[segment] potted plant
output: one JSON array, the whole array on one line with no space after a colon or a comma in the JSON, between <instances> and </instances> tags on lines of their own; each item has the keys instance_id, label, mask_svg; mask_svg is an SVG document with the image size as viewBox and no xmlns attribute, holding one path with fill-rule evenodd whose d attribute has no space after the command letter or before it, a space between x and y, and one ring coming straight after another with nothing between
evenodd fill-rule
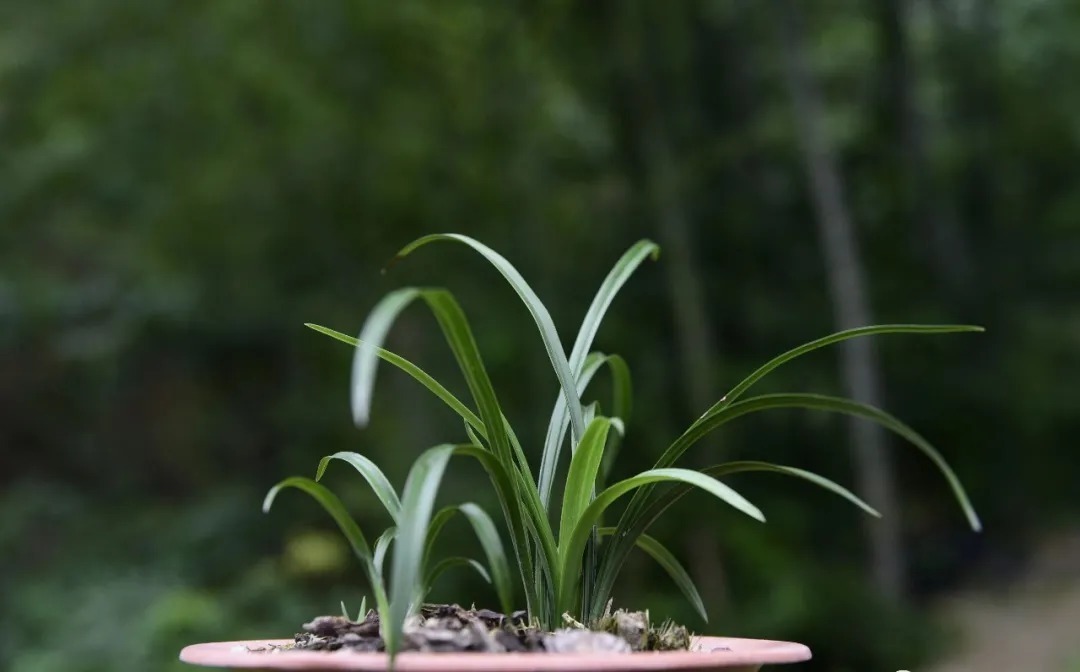
<instances>
[{"instance_id":1,"label":"potted plant","mask_svg":"<svg viewBox=\"0 0 1080 672\"><path fill-rule=\"evenodd\" d=\"M637 547L656 560L703 618L707 613L694 583L674 555L645 532L669 506L696 487L756 520L765 520L759 509L719 479L724 476L747 471L770 472L807 481L843 497L873 516L880 514L849 490L819 475L796 468L759 461L730 462L696 470L677 467L680 459L700 438L740 416L772 409L805 408L857 416L877 423L903 437L932 460L946 478L973 530L981 525L960 483L939 453L919 434L886 412L845 398L803 393L745 396L758 381L789 360L848 339L888 333L921 334L982 330L971 326L883 325L847 330L801 345L770 360L730 390L666 448L651 468L609 485L608 476L631 416L630 371L621 356L591 351L594 338L612 300L637 268L660 250L650 241L639 241L620 258L598 290L567 357L548 310L507 259L473 239L453 233L422 237L399 251L396 261L433 242L455 242L468 246L493 265L523 301L536 324L560 388L536 465L502 412L464 313L450 291L412 288L393 291L374 307L357 339L315 324L306 325L355 347L351 388L352 413L358 427L368 423L377 365L380 359L409 374L461 417L463 441L432 447L418 456L399 494L373 460L357 453L339 452L321 459L314 479L291 477L274 486L263 503L267 512L283 489L300 489L316 499L335 520L359 560L374 597L374 609L362 605L357 616L315 618L296 639L202 644L185 648L180 657L190 663L227 667L290 669L381 669L395 665L404 670L677 669L758 669L761 665L808 660L810 649L795 643L690 636L684 627L651 623L647 612L611 611L613 584L630 552ZM397 315L418 299L433 312L467 383L475 407L470 407L414 363L381 347ZM371 544L334 493L318 482L330 464L339 462L353 467L374 491L393 524ZM509 543L505 547L492 517L472 502L435 510L435 499L448 463L454 457L479 461L491 480ZM459 565L474 568L493 585L502 612L427 604L424 597L444 570ZM485 559L433 557L434 543L449 518L460 513L471 524ZM582 400L593 377L604 368L613 379L610 413ZM555 477L567 445L570 454L560 494ZM611 505L627 498L619 519L604 523Z\"/></svg>"}]
</instances>

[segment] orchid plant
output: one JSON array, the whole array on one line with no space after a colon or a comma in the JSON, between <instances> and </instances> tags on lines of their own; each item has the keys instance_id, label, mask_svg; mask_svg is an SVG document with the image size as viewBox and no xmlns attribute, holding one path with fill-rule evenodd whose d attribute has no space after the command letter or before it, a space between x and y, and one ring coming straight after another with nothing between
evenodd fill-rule
<instances>
[{"instance_id":1,"label":"orchid plant","mask_svg":"<svg viewBox=\"0 0 1080 672\"><path fill-rule=\"evenodd\" d=\"M405 288L391 292L374 307L356 338L316 324L306 325L354 347L350 407L359 427L368 425L378 361L382 360L413 377L462 419L465 441L430 448L417 458L400 498L372 460L355 453L338 453L322 459L315 480L291 477L274 487L265 500L267 510L282 487L298 487L313 496L330 512L361 561L374 592L388 650L398 647L405 618L419 607L434 578L451 565L471 565L490 578L507 613L513 600L512 575L516 573L529 617L547 629L558 626L564 614L586 624L601 617L609 603L616 578L634 547L642 550L660 564L703 619L708 615L694 582L674 554L646 532L669 507L694 488L701 489L755 520L764 521L762 511L720 479L739 472L768 472L807 481L844 498L872 516L879 513L846 488L822 476L798 468L761 461L736 461L693 470L679 466L680 460L701 438L742 416L770 410L802 408L865 418L899 435L930 459L944 476L973 530L981 524L958 478L935 448L913 429L882 410L846 398L806 393L747 395L755 384L788 361L847 340L891 333L928 334L983 331L976 326L895 324L863 327L835 333L794 348L770 360L733 387L665 448L650 468L608 485L608 478L631 419L632 391L629 367L619 355L593 351L593 341L616 295L641 264L658 256L659 248L646 239L625 251L603 281L580 326L568 356L548 310L522 276L503 256L472 238L454 233L422 236L399 251L394 262L436 242L466 245L494 267L521 299L535 323L558 386L537 463L533 463L503 411L462 307L447 289ZM468 386L473 405L466 404L416 364L382 347L391 326L404 309L419 300L433 313ZM338 498L317 482L333 459L353 466L372 488L395 524L378 539L373 552ZM493 521L475 503L434 511L436 493L451 456L477 460L489 476L508 533L511 560L505 554ZM489 567L471 559L451 558L432 566L432 545L445 521L457 511L465 515L478 535ZM604 369L612 379L613 398L607 415L596 402L584 401L591 381ZM614 526L602 522L616 501L629 498ZM390 544L394 545L388 590L384 581L382 567ZM555 488L567 446L570 454L561 493Z\"/></svg>"}]
</instances>

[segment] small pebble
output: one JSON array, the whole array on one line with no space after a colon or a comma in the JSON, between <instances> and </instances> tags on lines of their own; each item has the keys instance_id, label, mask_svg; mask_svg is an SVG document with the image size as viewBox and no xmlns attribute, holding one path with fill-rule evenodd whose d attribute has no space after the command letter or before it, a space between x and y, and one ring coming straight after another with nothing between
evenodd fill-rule
<instances>
[{"instance_id":1,"label":"small pebble","mask_svg":"<svg viewBox=\"0 0 1080 672\"><path fill-rule=\"evenodd\" d=\"M554 632L544 637L544 646L547 651L558 653L630 653L632 650L630 645L625 639L608 633L576 629L562 629Z\"/></svg>"}]
</instances>

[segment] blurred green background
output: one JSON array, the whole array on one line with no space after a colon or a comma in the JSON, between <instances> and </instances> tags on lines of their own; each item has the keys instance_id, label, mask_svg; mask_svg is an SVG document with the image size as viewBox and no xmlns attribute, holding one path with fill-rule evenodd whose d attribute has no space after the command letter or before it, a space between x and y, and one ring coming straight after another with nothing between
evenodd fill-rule
<instances>
[{"instance_id":1,"label":"blurred green background","mask_svg":"<svg viewBox=\"0 0 1080 672\"><path fill-rule=\"evenodd\" d=\"M425 232L469 233L508 256L548 304L564 338L571 338L599 282L624 249L643 236L662 244L662 259L641 269L614 305L596 347L625 355L635 375L636 409L618 471L642 470L702 410L769 356L836 329L857 284L864 316L878 322L969 322L987 326L986 335L882 337L864 363L877 375L882 404L937 444L969 487L987 532L973 536L931 465L900 442L887 439L883 474L900 502L891 519L893 575L882 566L882 542L852 506L807 486L767 476L739 478L736 486L765 510L770 524L759 526L701 495L683 501L654 532L681 555L706 594L713 621L700 623L659 569L640 557L625 569L617 603L682 620L698 631L805 641L817 654L805 670L909 669L963 646L964 638L937 606L962 590L1004 595L1029 572L1034 549L1078 525L1074 443L1080 408L1080 125L1080 6L1065 0L597 1L195 1L1 0L0 28L0 668L16 672L178 669L177 649L195 641L290 635L312 615L357 607L367 587L326 515L300 494L283 498L269 517L260 513L261 496L281 476L312 473L320 456L347 449L374 456L399 486L414 455L431 444L464 438L457 420L412 380L383 367L371 427L357 431L348 414L349 349L302 327L307 320L355 333L373 302L390 289L414 283L448 285L464 304L503 403L528 448L540 443L557 386L528 313L493 270L462 247L429 247L382 276L380 269L400 246ZM820 414L782 413L740 420L690 457L756 457L808 468L854 486L867 482L844 421ZM388 344L464 393L434 320L418 307L393 329ZM848 393L852 371L835 348L785 367L761 389ZM341 468L328 477L372 534L387 524L360 480ZM464 572L446 577L436 598L493 605L490 589ZM442 496L491 503L481 474L455 463ZM855 242L856 275L843 276L829 236L846 228ZM473 544L464 526L449 544Z\"/></svg>"}]
</instances>

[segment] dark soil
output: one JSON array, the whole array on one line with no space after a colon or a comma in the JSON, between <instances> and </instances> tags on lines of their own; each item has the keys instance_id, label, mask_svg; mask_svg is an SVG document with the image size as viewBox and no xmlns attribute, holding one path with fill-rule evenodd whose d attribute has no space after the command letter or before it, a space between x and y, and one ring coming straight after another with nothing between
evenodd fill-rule
<instances>
[{"instance_id":1,"label":"dark soil","mask_svg":"<svg viewBox=\"0 0 1080 672\"><path fill-rule=\"evenodd\" d=\"M406 625L400 650L430 652L587 652L628 653L632 651L688 649L691 638L686 628L667 623L655 628L650 626L646 612L618 611L603 618L590 630L567 618L568 623L573 627L547 632L527 623L524 610L508 615L485 609L465 609L457 605L426 605ZM362 621L355 622L340 616L321 616L303 626L304 632L296 635L293 650L333 651L346 648L362 652L378 652L386 650L380 633L379 615L372 609Z\"/></svg>"}]
</instances>

